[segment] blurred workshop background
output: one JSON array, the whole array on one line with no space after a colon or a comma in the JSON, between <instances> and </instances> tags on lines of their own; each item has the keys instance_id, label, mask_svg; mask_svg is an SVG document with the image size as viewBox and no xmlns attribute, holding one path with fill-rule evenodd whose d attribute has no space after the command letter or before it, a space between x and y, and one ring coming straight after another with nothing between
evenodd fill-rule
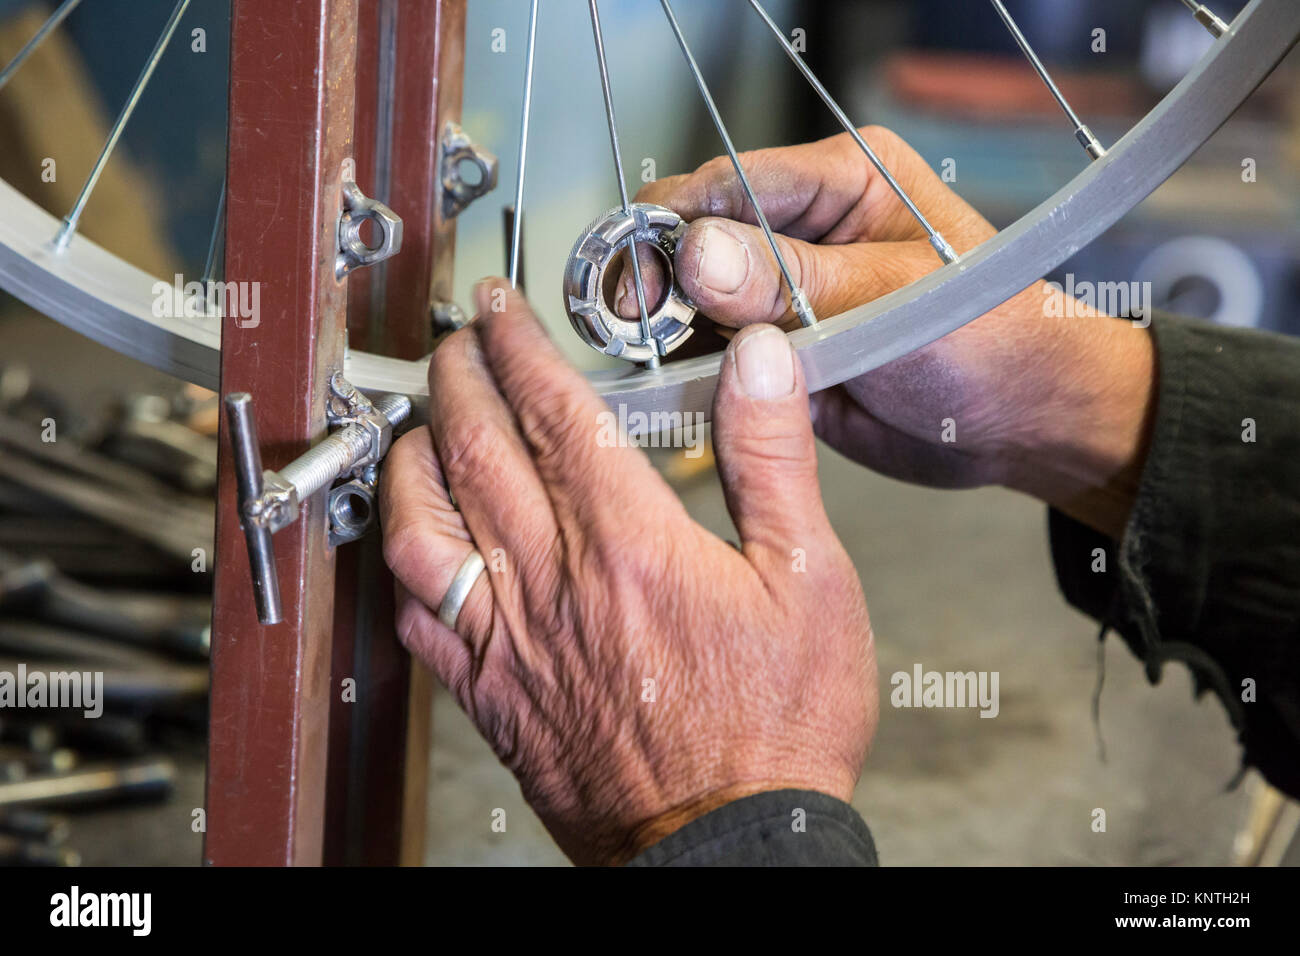
<instances>
[{"instance_id":1,"label":"blurred workshop background","mask_svg":"<svg viewBox=\"0 0 1300 956\"><path fill-rule=\"evenodd\" d=\"M1194 700L1188 673L1175 666L1155 689L1116 639L1098 651L1096 628L1059 598L1048 559L1044 509L1003 491L933 492L874 476L822 449L823 482L831 517L859 568L876 630L884 695L894 670L999 670L1002 713L990 721L969 710L894 710L887 706L856 799L887 864L1208 864L1297 861L1296 810L1249 775L1232 789L1240 758L1228 720L1216 700ZM108 712L96 722L0 709L0 863L197 864L200 858L211 550L196 556L180 526L211 538L216 445L215 398L79 337L0 292L0 671L38 660L110 673ZM956 169L955 190L1002 227L1066 184L1087 161L1058 110L987 4L954 0L770 0L769 11L785 28L803 30L807 59L856 122L892 126L937 169ZM1174 179L1061 269L1081 281L1151 281L1157 304L1216 321L1300 333L1300 62L1295 55ZM206 30L206 54L172 44L88 207L81 231L132 263L163 277L204 275L224 170L228 0L194 0L185 25ZM84 4L0 93L0 175L57 216L66 213L171 6L170 0L101 0ZM616 199L585 4L549 2L540 19L524 248L531 299L576 363L595 369L604 361L568 331L559 284L572 239ZM1105 143L1115 141L1194 65L1212 41L1177 0L1011 0L1009 6L1075 106ZM686 172L722 151L654 0L603 0L602 10L628 177ZM426 861L435 864L526 864L564 861L502 767L441 690L435 700ZM679 15L741 149L808 141L839 130L742 0L680 3ZM522 0L469 0L463 127L501 158L500 188L459 217L456 298L464 306L476 278L505 271L501 207L512 200L527 6ZM703 525L731 535L714 470L664 450L653 456ZM0 65L7 62L49 14L47 2L0 0ZM57 420L58 443L39 442L32 423ZM1091 717L1094 688L1105 666L1099 725ZM1108 808L1107 833L1091 831L1094 807ZM57 180L42 179L42 160L58 156ZM507 810L507 832L490 828L492 809ZM1232 16L1241 0L1216 0L1217 13ZM1256 181L1243 183L1244 158L1255 160ZM493 52L495 29L506 30L505 52Z\"/></svg>"}]
</instances>

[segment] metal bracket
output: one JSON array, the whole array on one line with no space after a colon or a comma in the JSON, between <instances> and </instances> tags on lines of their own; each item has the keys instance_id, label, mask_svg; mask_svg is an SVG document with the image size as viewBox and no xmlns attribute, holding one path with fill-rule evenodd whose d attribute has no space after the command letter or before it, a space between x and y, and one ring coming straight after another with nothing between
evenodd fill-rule
<instances>
[{"instance_id":1,"label":"metal bracket","mask_svg":"<svg viewBox=\"0 0 1300 956\"><path fill-rule=\"evenodd\" d=\"M391 445L393 424L388 415L377 409L367 396L345 379L341 371L335 371L331 377L326 409L327 423L338 430L350 426L358 426L364 429L369 441L369 451L354 460L349 471L339 476L360 475L364 471L377 465ZM409 412L409 400L407 400L407 412L402 415L403 420Z\"/></svg>"},{"instance_id":2,"label":"metal bracket","mask_svg":"<svg viewBox=\"0 0 1300 956\"><path fill-rule=\"evenodd\" d=\"M350 424L373 412L373 403L358 389L346 379L341 371L334 371L330 379L326 405L326 417L328 425L335 427Z\"/></svg>"},{"instance_id":3,"label":"metal bracket","mask_svg":"<svg viewBox=\"0 0 1300 956\"><path fill-rule=\"evenodd\" d=\"M332 545L360 538L373 524L378 465L391 446L394 428L410 417L411 403L405 395L385 395L372 402L336 371L331 378L326 410L328 423L337 427L329 436L278 471L263 469L252 410L252 397L245 392L225 396L238 490L238 504L249 553L259 620L266 625L280 622L282 614L271 535L298 520L301 502L341 481L345 482L329 494Z\"/></svg>"},{"instance_id":4,"label":"metal bracket","mask_svg":"<svg viewBox=\"0 0 1300 956\"><path fill-rule=\"evenodd\" d=\"M243 519L272 534L295 522L299 516L300 504L298 489L276 472L267 469L263 471L262 494L249 499L241 510Z\"/></svg>"},{"instance_id":5,"label":"metal bracket","mask_svg":"<svg viewBox=\"0 0 1300 956\"><path fill-rule=\"evenodd\" d=\"M461 127L449 121L444 127L441 139L440 175L442 190L442 213L444 221L453 219L471 203L496 187L498 179L498 161L496 156L474 143ZM462 175L462 164L469 162L479 169L479 178L477 182L467 182Z\"/></svg>"},{"instance_id":6,"label":"metal bracket","mask_svg":"<svg viewBox=\"0 0 1300 956\"><path fill-rule=\"evenodd\" d=\"M343 208L338 223L338 252L335 265L336 278L341 278L355 269L375 264L399 253L402 244L403 222L387 205L364 195L353 181L344 181L342 185ZM361 230L366 221L373 222L378 233L376 241L370 245L363 239Z\"/></svg>"}]
</instances>

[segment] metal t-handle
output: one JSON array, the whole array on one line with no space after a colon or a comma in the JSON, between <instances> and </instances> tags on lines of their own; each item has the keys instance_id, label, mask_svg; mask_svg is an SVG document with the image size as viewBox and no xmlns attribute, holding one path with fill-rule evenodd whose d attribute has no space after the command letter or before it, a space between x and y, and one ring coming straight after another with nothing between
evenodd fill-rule
<instances>
[{"instance_id":1,"label":"metal t-handle","mask_svg":"<svg viewBox=\"0 0 1300 956\"><path fill-rule=\"evenodd\" d=\"M249 520L245 510L249 502L260 499L264 490L263 470L257 433L252 407L252 396L244 391L225 396L237 484L240 521L245 535L258 617L261 624L275 624L282 620L281 600L271 532L265 525Z\"/></svg>"}]
</instances>

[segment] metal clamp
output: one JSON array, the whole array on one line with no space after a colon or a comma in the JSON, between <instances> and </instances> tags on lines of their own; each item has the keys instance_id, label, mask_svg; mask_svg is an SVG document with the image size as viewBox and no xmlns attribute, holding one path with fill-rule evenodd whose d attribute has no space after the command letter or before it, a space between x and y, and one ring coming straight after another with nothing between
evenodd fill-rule
<instances>
[{"instance_id":1,"label":"metal clamp","mask_svg":"<svg viewBox=\"0 0 1300 956\"><path fill-rule=\"evenodd\" d=\"M342 185L343 208L338 223L338 252L335 265L336 278L341 278L355 269L372 265L391 257L400 251L403 233L403 220L383 203L365 196L353 181L344 181ZM362 236L362 228L367 221L373 222L378 235L374 244L367 243Z\"/></svg>"},{"instance_id":2,"label":"metal clamp","mask_svg":"<svg viewBox=\"0 0 1300 956\"><path fill-rule=\"evenodd\" d=\"M297 520L301 502L342 479L353 495L364 497L370 513L362 522L362 505L357 502L350 513L333 493L329 503L332 520L331 544L354 540L372 525L377 466L390 447L394 428L410 417L411 403L405 395L384 395L373 403L336 372L331 379L326 418L338 429L279 471L263 469L252 408L252 395L236 392L225 397L238 491L240 520L248 549L258 616L262 624L277 624L283 617L271 535Z\"/></svg>"},{"instance_id":3,"label":"metal clamp","mask_svg":"<svg viewBox=\"0 0 1300 956\"><path fill-rule=\"evenodd\" d=\"M442 216L445 221L455 217L471 203L496 187L498 179L498 161L496 156L479 146L455 123L449 122L444 126L441 141L440 175L442 190ZM462 175L462 164L468 162L479 169L479 178L477 182L467 182Z\"/></svg>"}]
</instances>

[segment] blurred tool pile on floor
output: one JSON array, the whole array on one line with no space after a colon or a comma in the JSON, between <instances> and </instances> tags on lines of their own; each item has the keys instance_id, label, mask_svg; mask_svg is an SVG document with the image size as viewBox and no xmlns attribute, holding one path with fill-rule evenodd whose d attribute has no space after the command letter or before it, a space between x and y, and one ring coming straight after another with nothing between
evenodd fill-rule
<instances>
[{"instance_id":1,"label":"blurred tool pile on floor","mask_svg":"<svg viewBox=\"0 0 1300 956\"><path fill-rule=\"evenodd\" d=\"M0 697L0 864L76 865L76 812L113 803L164 799L171 793L177 770L168 754L201 752L207 711L209 633L217 407L214 395L191 387L162 395L123 394L96 407L66 407L58 396L35 388L24 366L0 366L0 677L10 680L10 700ZM102 674L102 712L93 717L80 707L17 707L11 696L16 674Z\"/></svg>"}]
</instances>

